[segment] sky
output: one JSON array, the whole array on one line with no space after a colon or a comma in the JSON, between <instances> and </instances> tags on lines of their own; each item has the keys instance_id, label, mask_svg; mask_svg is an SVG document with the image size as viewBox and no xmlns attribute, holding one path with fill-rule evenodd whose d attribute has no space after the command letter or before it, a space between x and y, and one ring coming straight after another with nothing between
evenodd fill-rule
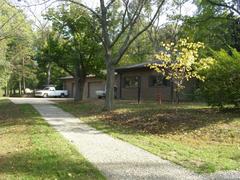
<instances>
[{"instance_id":1,"label":"sky","mask_svg":"<svg viewBox=\"0 0 240 180\"><path fill-rule=\"evenodd\" d=\"M10 0L12 3L18 6L22 9L23 9L26 15L29 20L33 21L34 26L36 26L32 28L39 28L39 26L46 24L46 22L42 16L44 14L47 12L48 8L52 7L56 7L62 3L56 0L20 0L22 1L16 0ZM196 10L196 6L192 4L192 1L190 0L183 6L182 11L183 15L187 15L191 16ZM93 9L99 5L99 0L83 0L81 1L89 7L93 8ZM167 17L166 13L165 13L161 15L161 24L163 24L167 22ZM170 8L168 8L169 13L171 13L172 9Z\"/></svg>"}]
</instances>

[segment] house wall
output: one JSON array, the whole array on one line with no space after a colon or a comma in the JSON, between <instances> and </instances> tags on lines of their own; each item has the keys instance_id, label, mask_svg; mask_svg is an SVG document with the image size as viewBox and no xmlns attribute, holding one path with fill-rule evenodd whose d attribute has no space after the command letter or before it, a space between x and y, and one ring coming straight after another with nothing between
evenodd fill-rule
<instances>
[{"instance_id":1,"label":"house wall","mask_svg":"<svg viewBox=\"0 0 240 180\"><path fill-rule=\"evenodd\" d=\"M138 88L132 88L124 87L124 79L125 77L134 76L138 76L141 78L140 95L140 99L143 100L155 100L158 98L159 94L161 94L162 100L170 100L171 98L171 87L166 86L156 87L149 87L149 76L152 75L158 75L156 72L142 69L139 70L134 70L119 72L117 80L118 91L118 98L123 99L137 99L138 97Z\"/></svg>"},{"instance_id":2,"label":"house wall","mask_svg":"<svg viewBox=\"0 0 240 180\"><path fill-rule=\"evenodd\" d=\"M124 99L129 100L138 98L138 88L130 88L124 87L124 79L125 77L134 76L138 76L141 78L140 93L140 99L143 100L158 100L160 96L163 101L170 101L171 99L171 86L173 85L169 84L168 86L162 85L159 87L150 87L149 84L149 77L152 75L160 75L155 72L155 71L144 68L142 69L138 69L132 70L134 69L124 71L120 71L118 72L117 81L117 88L118 86L117 93L117 97L120 99ZM180 100L185 101L191 100L192 96L189 94L192 94L193 90L194 87L193 82L188 82L184 84L186 87L183 92L180 96Z\"/></svg>"},{"instance_id":3,"label":"house wall","mask_svg":"<svg viewBox=\"0 0 240 180\"><path fill-rule=\"evenodd\" d=\"M105 88L105 80L94 78L96 77L90 77L86 78L86 81L84 87L83 95L83 99L85 99L89 98L90 92L90 88L93 87L97 89L98 90L104 90ZM68 90L69 94L69 97L74 97L75 93L75 86L74 79L66 79L64 80L63 81L63 88L64 90ZM93 85L92 87L91 83L95 83L94 87ZM97 97L93 97L91 98L95 98Z\"/></svg>"},{"instance_id":4,"label":"house wall","mask_svg":"<svg viewBox=\"0 0 240 180\"><path fill-rule=\"evenodd\" d=\"M133 100L137 100L138 98L138 88L130 88L124 87L124 78L130 76L139 76L141 79L141 84L140 99L143 100L158 100L160 95L163 101L171 101L171 93L172 89L171 85L167 86L163 85L159 87L149 87L149 77L152 75L159 75L159 74L152 70L146 69L147 68L143 68L141 69L133 69L122 71L118 71L118 74L116 76L115 85L117 88L116 97L119 99ZM88 77L85 82L83 95L83 99L85 99L89 98L90 90L93 95L95 91L96 90L104 90L106 82L102 79L98 79L94 77ZM193 100L193 93L195 88L196 82L196 80L191 80L191 81L184 83L185 87L183 91L180 95L180 100L183 101L189 101ZM75 91L74 83L74 79L67 79L63 80L63 89L68 90L69 93L69 97L74 97ZM95 83L95 85L91 86L91 83ZM92 92L89 88L93 87ZM96 97L91 97L94 98L98 98Z\"/></svg>"}]
</instances>

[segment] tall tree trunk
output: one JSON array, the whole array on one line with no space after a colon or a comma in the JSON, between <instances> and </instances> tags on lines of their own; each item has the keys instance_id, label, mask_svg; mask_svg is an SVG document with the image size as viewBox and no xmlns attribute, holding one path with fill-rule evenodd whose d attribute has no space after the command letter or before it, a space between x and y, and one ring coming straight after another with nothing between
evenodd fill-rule
<instances>
[{"instance_id":1,"label":"tall tree trunk","mask_svg":"<svg viewBox=\"0 0 240 180\"><path fill-rule=\"evenodd\" d=\"M24 95L25 93L26 86L25 79L25 71L24 66L25 68L25 62L23 57L22 62L22 77L23 89Z\"/></svg>"},{"instance_id":2,"label":"tall tree trunk","mask_svg":"<svg viewBox=\"0 0 240 180\"><path fill-rule=\"evenodd\" d=\"M80 90L79 92L80 86L80 66L78 62L75 67L75 74L74 78L75 84L75 90L74 101L79 101L80 99Z\"/></svg>"},{"instance_id":3,"label":"tall tree trunk","mask_svg":"<svg viewBox=\"0 0 240 180\"><path fill-rule=\"evenodd\" d=\"M47 69L48 67L47 72L47 85L50 85L51 81L51 67L52 67L51 63L49 63Z\"/></svg>"},{"instance_id":4,"label":"tall tree trunk","mask_svg":"<svg viewBox=\"0 0 240 180\"><path fill-rule=\"evenodd\" d=\"M86 76L86 74L84 73L82 68L80 64L77 64L75 68L75 75L74 79L75 83L75 93L74 100L77 101L81 101L83 98L83 93L84 87Z\"/></svg>"},{"instance_id":5,"label":"tall tree trunk","mask_svg":"<svg viewBox=\"0 0 240 180\"><path fill-rule=\"evenodd\" d=\"M75 89L74 101L80 101L80 89L79 91L80 87L80 82L79 84L80 80L79 76L75 75L74 79Z\"/></svg>"},{"instance_id":6,"label":"tall tree trunk","mask_svg":"<svg viewBox=\"0 0 240 180\"><path fill-rule=\"evenodd\" d=\"M21 97L22 93L22 84L20 79L19 81L19 94Z\"/></svg>"},{"instance_id":7,"label":"tall tree trunk","mask_svg":"<svg viewBox=\"0 0 240 180\"><path fill-rule=\"evenodd\" d=\"M5 87L4 94L4 96L8 97L6 96L8 96L7 91L7 87Z\"/></svg>"},{"instance_id":8,"label":"tall tree trunk","mask_svg":"<svg viewBox=\"0 0 240 180\"><path fill-rule=\"evenodd\" d=\"M23 84L23 89L24 95L26 92L25 91L26 87L26 83L24 75L22 80Z\"/></svg>"},{"instance_id":9,"label":"tall tree trunk","mask_svg":"<svg viewBox=\"0 0 240 180\"><path fill-rule=\"evenodd\" d=\"M113 107L111 106L113 106L114 92L115 75L115 73L114 75L115 71L114 65L113 65L110 63L108 63L107 66L107 71L106 88L106 96L104 110L109 111L111 111ZM110 62L112 61L107 61Z\"/></svg>"},{"instance_id":10,"label":"tall tree trunk","mask_svg":"<svg viewBox=\"0 0 240 180\"><path fill-rule=\"evenodd\" d=\"M83 100L83 94L85 82L85 77L80 77L79 82L79 90L80 94L79 95L79 99L80 101Z\"/></svg>"},{"instance_id":11,"label":"tall tree trunk","mask_svg":"<svg viewBox=\"0 0 240 180\"><path fill-rule=\"evenodd\" d=\"M180 102L180 92L177 88L176 93L176 103L179 104Z\"/></svg>"},{"instance_id":12,"label":"tall tree trunk","mask_svg":"<svg viewBox=\"0 0 240 180\"><path fill-rule=\"evenodd\" d=\"M171 96L171 103L174 104L174 84L171 79L170 85L171 87L170 86Z\"/></svg>"},{"instance_id":13,"label":"tall tree trunk","mask_svg":"<svg viewBox=\"0 0 240 180\"><path fill-rule=\"evenodd\" d=\"M9 90L8 83L6 81L5 94L6 97L9 96Z\"/></svg>"}]
</instances>

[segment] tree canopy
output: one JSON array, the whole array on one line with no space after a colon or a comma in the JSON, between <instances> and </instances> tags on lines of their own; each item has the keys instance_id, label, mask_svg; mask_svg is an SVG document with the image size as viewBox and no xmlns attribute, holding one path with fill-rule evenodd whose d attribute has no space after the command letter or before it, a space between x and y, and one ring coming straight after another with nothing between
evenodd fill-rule
<instances>
[{"instance_id":1,"label":"tree canopy","mask_svg":"<svg viewBox=\"0 0 240 180\"><path fill-rule=\"evenodd\" d=\"M97 75L101 74L103 65L102 51L101 49L100 42L98 42L94 36L95 32L91 25L93 19L89 12L82 8L73 4L68 5L64 5L57 9L50 9L46 17L52 24L52 29L47 38L40 51L41 54L39 63L42 64L50 63L54 63L61 68L71 75L75 78L75 87L76 89L75 100L82 100L83 86L87 75L93 74Z\"/></svg>"},{"instance_id":2,"label":"tree canopy","mask_svg":"<svg viewBox=\"0 0 240 180\"><path fill-rule=\"evenodd\" d=\"M13 6L7 1L0 1L1 5L0 7L1 11L0 18L0 47L1 45L0 58L1 69L0 85L1 87L16 88L17 85L21 94L22 88L26 89L26 79L33 83L33 79L36 79L35 72L34 74L35 65L33 61L33 33L32 28L30 22L26 18L23 12L19 9ZM30 83L27 85L31 86L34 85Z\"/></svg>"}]
</instances>

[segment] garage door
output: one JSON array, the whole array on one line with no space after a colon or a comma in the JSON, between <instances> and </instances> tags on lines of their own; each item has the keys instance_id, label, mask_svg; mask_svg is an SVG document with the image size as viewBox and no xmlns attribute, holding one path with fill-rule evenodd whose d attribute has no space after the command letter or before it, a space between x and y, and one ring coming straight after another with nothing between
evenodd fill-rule
<instances>
[{"instance_id":1,"label":"garage door","mask_svg":"<svg viewBox=\"0 0 240 180\"><path fill-rule=\"evenodd\" d=\"M88 97L93 99L96 98L97 98L96 93L97 90L104 90L105 88L105 84L101 82L89 82L88 85L88 91L89 89L88 93Z\"/></svg>"}]
</instances>

